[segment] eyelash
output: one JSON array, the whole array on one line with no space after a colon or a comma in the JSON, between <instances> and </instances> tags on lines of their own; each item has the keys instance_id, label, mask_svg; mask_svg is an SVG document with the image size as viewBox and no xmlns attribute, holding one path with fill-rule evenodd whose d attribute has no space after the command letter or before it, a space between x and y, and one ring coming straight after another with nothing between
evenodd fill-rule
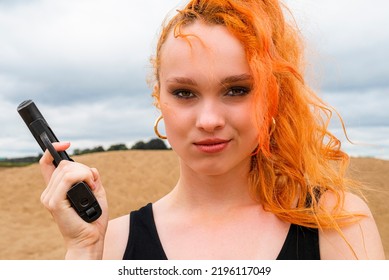
<instances>
[{"instance_id":1,"label":"eyelash","mask_svg":"<svg viewBox=\"0 0 389 280\"><path fill-rule=\"evenodd\" d=\"M227 92L227 96L235 97L236 96L244 96L250 93L251 89L247 87L231 87ZM231 93L233 94L230 94Z\"/></svg>"},{"instance_id":2,"label":"eyelash","mask_svg":"<svg viewBox=\"0 0 389 280\"><path fill-rule=\"evenodd\" d=\"M180 89L178 90L176 90L172 92L173 95L178 98L183 99L189 99L195 97L195 96L190 90Z\"/></svg>"},{"instance_id":3,"label":"eyelash","mask_svg":"<svg viewBox=\"0 0 389 280\"><path fill-rule=\"evenodd\" d=\"M231 87L226 91L225 96L230 97L238 97L245 96L250 93L251 89L247 87ZM183 89L177 89L179 90L175 90L171 93L176 97L182 99L190 99L195 97L195 95L192 91Z\"/></svg>"}]
</instances>

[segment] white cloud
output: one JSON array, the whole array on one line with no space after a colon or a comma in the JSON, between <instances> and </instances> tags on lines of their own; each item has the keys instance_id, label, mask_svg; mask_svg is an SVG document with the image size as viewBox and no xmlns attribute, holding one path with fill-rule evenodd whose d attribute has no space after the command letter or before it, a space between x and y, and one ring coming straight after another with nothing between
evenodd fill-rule
<instances>
[{"instance_id":1,"label":"white cloud","mask_svg":"<svg viewBox=\"0 0 389 280\"><path fill-rule=\"evenodd\" d=\"M72 141L74 148L134 141L153 136L151 126L157 114L151 103L150 91L146 84L146 77L149 72L149 57L153 50L157 33L166 14L186 2L177 0L55 0L41 0L0 1L0 100L2 133L0 137L0 156L7 156L36 154L37 147L16 112L17 105L25 99L33 99L46 113L46 117L61 139ZM389 2L384 0L341 0L312 1L308 0L286 0L308 43L310 71L317 73L313 78L324 98L338 109L356 137L364 139L370 135L382 135L366 139L380 145L389 146L385 139L389 134L386 123L389 118L388 80L389 72L389 32L385 30L389 20L387 16Z\"/></svg>"},{"instance_id":2,"label":"white cloud","mask_svg":"<svg viewBox=\"0 0 389 280\"><path fill-rule=\"evenodd\" d=\"M389 2L384 0L371 1L367 0L344 0L340 1L334 0L320 1L294 0L286 2L291 8L295 15L298 23L307 41L309 58L314 63L311 70L319 69L323 86L329 89L345 89L376 86L387 87L389 83L387 78L389 74L389 65L383 61L389 61L389 33L386 27L389 23L388 11L389 7Z\"/></svg>"}]
</instances>

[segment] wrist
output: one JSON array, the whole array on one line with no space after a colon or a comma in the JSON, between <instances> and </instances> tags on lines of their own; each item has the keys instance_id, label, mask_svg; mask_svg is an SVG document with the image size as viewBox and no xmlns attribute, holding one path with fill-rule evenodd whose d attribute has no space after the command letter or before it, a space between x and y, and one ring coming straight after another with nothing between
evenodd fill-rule
<instances>
[{"instance_id":1,"label":"wrist","mask_svg":"<svg viewBox=\"0 0 389 280\"><path fill-rule=\"evenodd\" d=\"M65 257L66 260L101 260L103 256L103 254L104 242L100 241L92 244L82 245L84 244L76 244L78 245L68 246L68 248Z\"/></svg>"}]
</instances>

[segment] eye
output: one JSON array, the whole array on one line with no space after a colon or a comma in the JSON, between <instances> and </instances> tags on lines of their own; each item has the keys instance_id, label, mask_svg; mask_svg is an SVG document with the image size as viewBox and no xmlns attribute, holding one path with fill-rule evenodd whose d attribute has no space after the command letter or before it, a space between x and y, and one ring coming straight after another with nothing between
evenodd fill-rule
<instances>
[{"instance_id":1,"label":"eye","mask_svg":"<svg viewBox=\"0 0 389 280\"><path fill-rule=\"evenodd\" d=\"M244 96L250 93L251 89L247 87L233 87L229 89L226 94L228 96Z\"/></svg>"},{"instance_id":2,"label":"eye","mask_svg":"<svg viewBox=\"0 0 389 280\"><path fill-rule=\"evenodd\" d=\"M195 96L191 91L182 89L178 89L180 90L176 90L172 92L173 95L178 98L185 99L189 99L195 97Z\"/></svg>"}]
</instances>

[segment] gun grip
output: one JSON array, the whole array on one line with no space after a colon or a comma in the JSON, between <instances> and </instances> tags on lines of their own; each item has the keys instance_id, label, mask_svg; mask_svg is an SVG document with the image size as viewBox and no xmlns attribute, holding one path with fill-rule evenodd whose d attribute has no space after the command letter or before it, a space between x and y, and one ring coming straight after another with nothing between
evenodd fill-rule
<instances>
[{"instance_id":1,"label":"gun grip","mask_svg":"<svg viewBox=\"0 0 389 280\"><path fill-rule=\"evenodd\" d=\"M91 190L89 186L84 182L79 182L71 187L67 193L67 197L71 204L71 205L82 219L89 223L94 221L100 217L102 213L101 208ZM63 160L58 152L57 152L47 136L46 132L43 132L40 136L40 138L53 157L55 166L57 166Z\"/></svg>"},{"instance_id":2,"label":"gun grip","mask_svg":"<svg viewBox=\"0 0 389 280\"><path fill-rule=\"evenodd\" d=\"M101 208L91 190L89 186L84 182L79 182L72 187L67 193L67 197L70 202L72 206L83 220L90 223L94 221L100 217L102 213Z\"/></svg>"}]
</instances>

